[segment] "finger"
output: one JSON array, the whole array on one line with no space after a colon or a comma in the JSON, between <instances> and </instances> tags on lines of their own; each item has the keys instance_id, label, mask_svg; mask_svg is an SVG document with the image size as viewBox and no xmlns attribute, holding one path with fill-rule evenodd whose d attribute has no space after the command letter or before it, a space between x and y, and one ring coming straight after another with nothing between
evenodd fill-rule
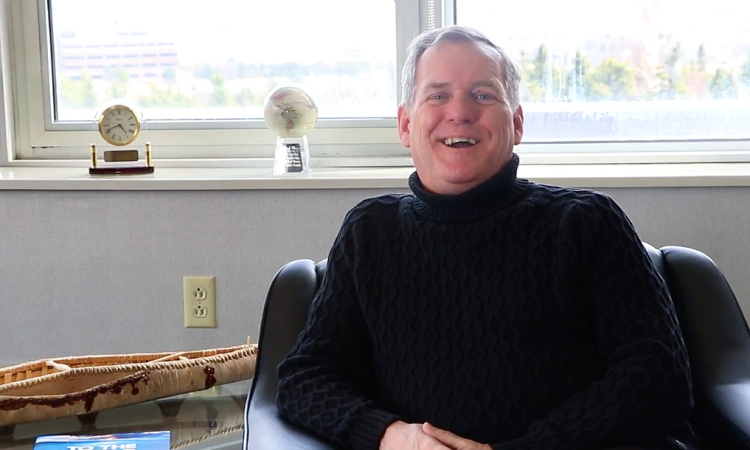
<instances>
[{"instance_id":1,"label":"finger","mask_svg":"<svg viewBox=\"0 0 750 450\"><path fill-rule=\"evenodd\" d=\"M448 431L435 427L429 423L425 422L422 427L424 433L437 439L443 443L451 447L456 448L460 445L464 443L464 439Z\"/></svg>"},{"instance_id":2,"label":"finger","mask_svg":"<svg viewBox=\"0 0 750 450\"><path fill-rule=\"evenodd\" d=\"M432 437L428 437L429 441L429 446L426 450L457 450L452 447L447 446L447 444L445 444L436 438ZM418 448L422 448L421 446Z\"/></svg>"}]
</instances>

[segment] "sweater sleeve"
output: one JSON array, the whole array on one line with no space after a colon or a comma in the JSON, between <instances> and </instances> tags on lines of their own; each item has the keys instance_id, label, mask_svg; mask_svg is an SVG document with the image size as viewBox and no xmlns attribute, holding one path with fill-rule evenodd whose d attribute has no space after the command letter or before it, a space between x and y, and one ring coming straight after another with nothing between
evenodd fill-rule
<instances>
[{"instance_id":1,"label":"sweater sleeve","mask_svg":"<svg viewBox=\"0 0 750 450\"><path fill-rule=\"evenodd\" d=\"M663 280L658 273L625 213L607 196L596 194L585 212L583 223L592 225L579 228L580 244L588 274L583 279L588 280L599 352L605 364L605 375L529 427L527 435L512 441L492 445L493 450L528 449L590 449L624 445L645 445L664 442L669 433L687 420L693 404L692 387L687 354L672 302Z\"/></svg>"},{"instance_id":2,"label":"sweater sleeve","mask_svg":"<svg viewBox=\"0 0 750 450\"><path fill-rule=\"evenodd\" d=\"M354 247L351 230L355 226L349 214L329 254L327 270L319 290L312 304L306 325L286 359L278 366L278 384L277 407L283 417L344 448L359 450L377 450L386 426L399 419L396 415L384 410L373 400L374 394L371 343L356 294L351 268Z\"/></svg>"}]
</instances>

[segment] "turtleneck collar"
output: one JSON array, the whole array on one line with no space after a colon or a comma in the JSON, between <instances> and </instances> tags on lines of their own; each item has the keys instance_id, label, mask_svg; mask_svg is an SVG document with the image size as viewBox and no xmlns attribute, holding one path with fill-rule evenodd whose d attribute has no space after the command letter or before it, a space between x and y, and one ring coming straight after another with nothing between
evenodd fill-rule
<instances>
[{"instance_id":1,"label":"turtleneck collar","mask_svg":"<svg viewBox=\"0 0 750 450\"><path fill-rule=\"evenodd\" d=\"M466 192L456 195L445 195L430 193L424 187L416 171L409 177L409 185L415 196L414 209L422 216L430 220L442 222L462 222L476 220L484 217L517 200L529 184L528 180L516 179L519 157L514 153L509 161L490 179Z\"/></svg>"}]
</instances>

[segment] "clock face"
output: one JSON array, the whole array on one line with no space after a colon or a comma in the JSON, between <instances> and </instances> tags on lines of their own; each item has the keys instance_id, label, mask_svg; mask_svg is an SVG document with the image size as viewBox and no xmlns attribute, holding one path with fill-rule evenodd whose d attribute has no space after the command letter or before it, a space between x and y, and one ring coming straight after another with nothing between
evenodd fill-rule
<instances>
[{"instance_id":1,"label":"clock face","mask_svg":"<svg viewBox=\"0 0 750 450\"><path fill-rule=\"evenodd\" d=\"M110 144L117 146L123 146L132 143L138 136L140 129L140 120L132 109L123 105L113 105L104 110L99 119L99 131L103 139Z\"/></svg>"}]
</instances>

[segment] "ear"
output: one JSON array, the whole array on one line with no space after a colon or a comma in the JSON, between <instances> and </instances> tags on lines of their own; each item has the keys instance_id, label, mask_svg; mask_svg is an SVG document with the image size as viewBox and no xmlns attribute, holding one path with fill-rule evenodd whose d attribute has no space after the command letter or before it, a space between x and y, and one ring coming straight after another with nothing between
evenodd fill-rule
<instances>
[{"instance_id":1,"label":"ear","mask_svg":"<svg viewBox=\"0 0 750 450\"><path fill-rule=\"evenodd\" d=\"M405 105L401 104L398 108L397 119L397 126L400 140L405 148L410 148L410 125L411 121L409 112Z\"/></svg>"},{"instance_id":2,"label":"ear","mask_svg":"<svg viewBox=\"0 0 750 450\"><path fill-rule=\"evenodd\" d=\"M524 116L522 107L519 105L516 109L513 116L514 132L514 145L520 145L523 134L524 126Z\"/></svg>"}]
</instances>

